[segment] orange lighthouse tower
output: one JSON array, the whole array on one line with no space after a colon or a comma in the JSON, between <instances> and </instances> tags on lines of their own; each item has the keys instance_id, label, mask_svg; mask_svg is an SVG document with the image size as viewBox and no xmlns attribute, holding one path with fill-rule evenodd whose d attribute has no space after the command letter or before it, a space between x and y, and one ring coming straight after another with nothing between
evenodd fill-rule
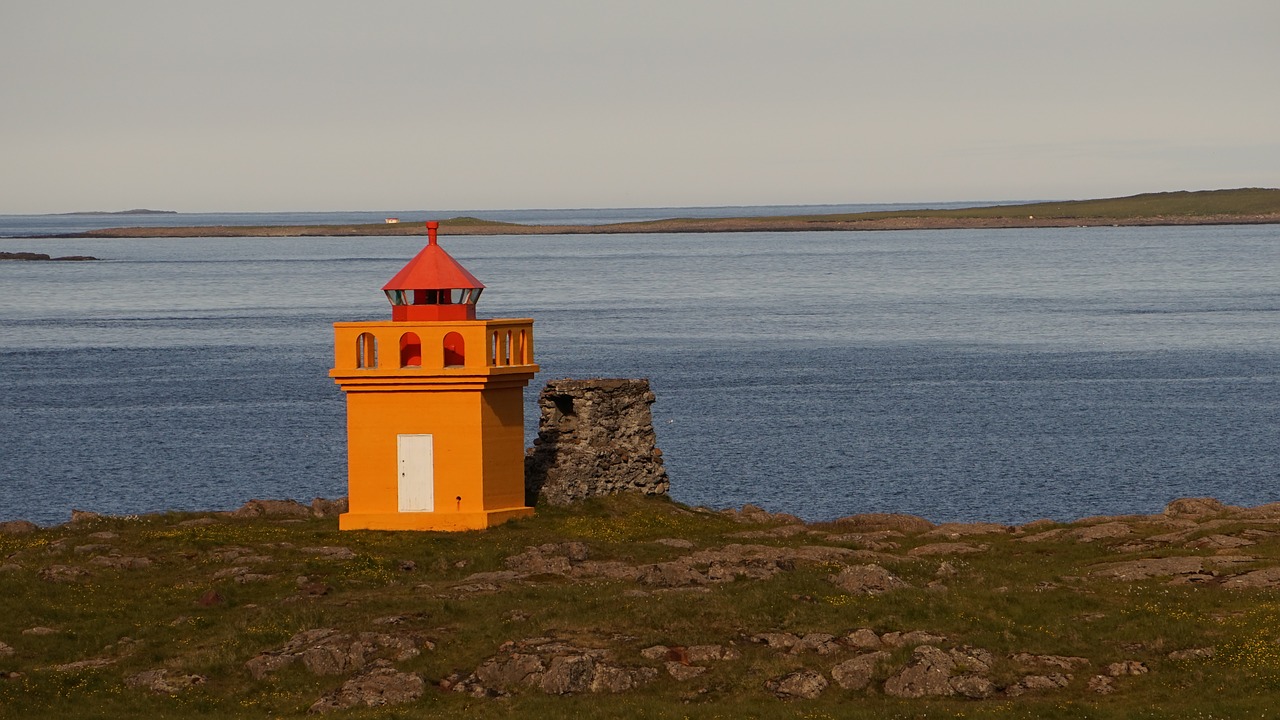
<instances>
[{"instance_id":1,"label":"orange lighthouse tower","mask_svg":"<svg viewBox=\"0 0 1280 720\"><path fill-rule=\"evenodd\" d=\"M335 366L330 373L347 397L349 511L339 517L339 529L422 530L478 530L534 513L524 502L523 389L539 369L533 359L532 318L476 320L476 303L485 286L437 244L437 222L427 222L429 243L382 288L393 305L391 322L335 322Z\"/></svg>"}]
</instances>

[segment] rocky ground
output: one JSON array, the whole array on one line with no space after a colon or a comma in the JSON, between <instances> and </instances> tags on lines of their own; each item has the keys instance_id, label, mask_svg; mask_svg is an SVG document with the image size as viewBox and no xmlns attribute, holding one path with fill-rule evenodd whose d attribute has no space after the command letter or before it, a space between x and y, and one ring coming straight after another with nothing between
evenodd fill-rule
<instances>
[{"instance_id":1,"label":"rocky ground","mask_svg":"<svg viewBox=\"0 0 1280 720\"><path fill-rule=\"evenodd\" d=\"M26 717L52 716L92 705L104 717L159 713L206 716L409 713L415 717L453 716L464 711L484 716L685 717L1136 717L1240 717L1263 711L1280 684L1280 503L1245 510L1206 499L1177 499L1159 515L1087 518L1074 522L936 524L908 515L864 514L816 525L751 507L715 512L652 498L620 497L564 508L541 508L538 516L482 533L338 533L334 519L342 503L253 501L236 512L111 518L78 512L68 524L44 529L17 520L0 526L0 703Z\"/></svg>"}]
</instances>

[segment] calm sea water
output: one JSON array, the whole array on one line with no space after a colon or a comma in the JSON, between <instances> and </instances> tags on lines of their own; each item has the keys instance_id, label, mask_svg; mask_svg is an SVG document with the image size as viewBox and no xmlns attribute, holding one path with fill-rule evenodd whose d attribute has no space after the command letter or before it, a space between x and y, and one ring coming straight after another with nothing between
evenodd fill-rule
<instances>
[{"instance_id":1,"label":"calm sea water","mask_svg":"<svg viewBox=\"0 0 1280 720\"><path fill-rule=\"evenodd\" d=\"M872 510L916 513L938 521L1064 519L1099 513L1155 512L1175 496L1208 495L1244 505L1280 500L1280 228L1275 225L1193 228L1085 228L1003 231L445 238L446 247L489 287L479 305L482 317L534 316L541 374L527 393L529 433L535 428L535 393L547 378L605 376L650 377L658 397L654 413L676 500L721 508L750 502L816 520ZM345 492L344 399L330 380L332 321L389 318L379 287L421 247L420 238L246 239L195 240L0 240L0 249L99 256L95 263L0 263L0 518L61 523L73 507L115 513L235 507L250 497L335 497Z\"/></svg>"}]
</instances>

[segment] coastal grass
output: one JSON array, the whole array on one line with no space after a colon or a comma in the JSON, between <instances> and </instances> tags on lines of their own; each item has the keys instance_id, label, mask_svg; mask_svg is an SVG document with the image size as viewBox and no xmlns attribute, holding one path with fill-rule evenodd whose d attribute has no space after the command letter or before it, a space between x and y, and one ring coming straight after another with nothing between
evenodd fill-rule
<instances>
[{"instance_id":1,"label":"coastal grass","mask_svg":"<svg viewBox=\"0 0 1280 720\"><path fill-rule=\"evenodd\" d=\"M344 678L311 675L298 663L255 682L244 663L309 628L411 632L430 639L435 647L395 667L420 674L430 683L473 670L507 641L543 637L612 650L619 665L645 665L639 650L653 645L731 644L743 658L712 665L704 675L683 683L666 676L623 695L548 696L531 689L503 699L479 698L429 687L425 697L406 706L343 711L341 717L816 718L1130 718L1263 717L1280 685L1280 599L1271 592L1171 583L1165 578L1126 582L1090 576L1093 568L1151 554L1123 549L1144 539L1024 542L1027 532L1004 532L963 539L986 547L969 555L913 556L910 551L940 538L907 533L874 559L910 585L883 595L851 595L831 582L837 563L803 563L769 578L718 583L695 590L643 588L631 581L543 574L494 590L456 591L473 574L504 570L506 558L545 543L584 542L592 559L651 564L676 559L690 552L655 540L683 539L700 549L747 543L794 547L817 544L863 549L858 540L806 533L744 538L740 534L781 524L743 525L727 516L659 499L619 496L565 508L540 508L538 514L481 533L338 532L334 519L234 518L203 513L95 519L16 535L0 534L0 636L14 653L0 657L0 717L297 717ZM839 636L859 627L884 632L926 631L948 637L948 645L986 648L998 659L990 675L999 686L1014 684L1024 672L1010 657L1018 653L1083 657L1090 663L1065 689L985 700L892 698L879 692L843 690L833 683L817 700L780 700L765 689L766 681L805 666L827 674L837 660L812 653L792 655L750 641L761 632L828 633ZM127 686L126 678L155 667L204 676L206 682L172 696ZM1149 675L1116 678L1114 694L1088 692L1084 681L1111 662L1145 661ZM118 570L90 562L105 555L152 559L151 567ZM879 682L910 660L912 647L895 647L877 675ZM1262 537L1249 551L1260 558L1280 558L1280 537ZM1215 646L1211 660L1174 661L1170 651ZM265 579L242 583L219 571L243 563ZM87 572L64 582L47 579L53 565ZM349 548L350 557L324 555L315 548ZM326 586L322 595L302 592L308 582ZM67 666L98 658L99 666Z\"/></svg>"}]
</instances>

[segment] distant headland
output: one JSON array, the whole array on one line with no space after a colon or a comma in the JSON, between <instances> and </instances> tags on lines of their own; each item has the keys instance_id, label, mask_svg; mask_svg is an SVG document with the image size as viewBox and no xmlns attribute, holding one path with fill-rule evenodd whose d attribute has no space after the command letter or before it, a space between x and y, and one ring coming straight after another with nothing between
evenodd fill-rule
<instances>
[{"instance_id":1,"label":"distant headland","mask_svg":"<svg viewBox=\"0 0 1280 720\"><path fill-rule=\"evenodd\" d=\"M31 252L0 252L0 261L83 261L98 260L98 258L90 256L72 256L52 257L48 254Z\"/></svg>"},{"instance_id":2,"label":"distant headland","mask_svg":"<svg viewBox=\"0 0 1280 720\"><path fill-rule=\"evenodd\" d=\"M540 235L745 232L856 231L939 229L1012 229L1089 226L1137 226L1267 224L1280 224L1280 189L1244 188L1225 190L1164 192L1105 199L982 206L957 209L917 209L838 214L723 218L680 218L595 225L541 225L500 222L473 217L457 217L440 220L439 233L450 235ZM169 227L126 227L94 230L52 237L157 237L180 238L213 237L274 237L409 236L426 234L422 223L382 223L317 225Z\"/></svg>"},{"instance_id":3,"label":"distant headland","mask_svg":"<svg viewBox=\"0 0 1280 720\"><path fill-rule=\"evenodd\" d=\"M178 211L168 210L157 210L151 209L138 208L120 211L80 211L64 213L54 213L51 215L60 216L102 216L125 215L161 215L178 214Z\"/></svg>"}]
</instances>

